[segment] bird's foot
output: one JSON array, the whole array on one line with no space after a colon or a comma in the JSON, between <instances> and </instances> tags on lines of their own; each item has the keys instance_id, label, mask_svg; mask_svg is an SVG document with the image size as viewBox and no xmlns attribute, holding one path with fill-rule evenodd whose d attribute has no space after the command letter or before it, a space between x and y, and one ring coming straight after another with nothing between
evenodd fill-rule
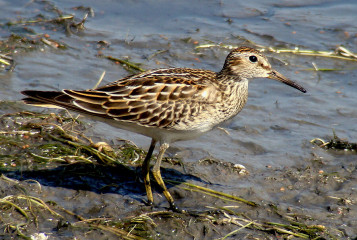
<instances>
[{"instance_id":1,"label":"bird's foot","mask_svg":"<svg viewBox=\"0 0 357 240\"><path fill-rule=\"evenodd\" d=\"M153 201L147 200L149 201L144 201L145 205L148 206L153 206Z\"/></svg>"}]
</instances>

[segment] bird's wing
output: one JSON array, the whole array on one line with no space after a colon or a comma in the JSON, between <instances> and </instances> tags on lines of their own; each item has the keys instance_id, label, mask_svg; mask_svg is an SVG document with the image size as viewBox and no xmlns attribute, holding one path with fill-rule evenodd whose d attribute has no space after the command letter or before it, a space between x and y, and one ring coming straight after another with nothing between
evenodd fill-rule
<instances>
[{"instance_id":1,"label":"bird's wing","mask_svg":"<svg viewBox=\"0 0 357 240\"><path fill-rule=\"evenodd\" d=\"M81 91L71 90L64 90L60 92L25 91L22 93L30 97L25 99L25 103L38 105L41 103L59 106L75 111L120 121L137 123L143 126L152 127L169 128L179 121L182 121L194 116L202 110L202 105L209 104L215 100L218 91L214 85L215 77L215 72L192 69L173 68L171 69L162 69L149 71L139 74L127 77L102 87L95 89Z\"/></svg>"}]
</instances>

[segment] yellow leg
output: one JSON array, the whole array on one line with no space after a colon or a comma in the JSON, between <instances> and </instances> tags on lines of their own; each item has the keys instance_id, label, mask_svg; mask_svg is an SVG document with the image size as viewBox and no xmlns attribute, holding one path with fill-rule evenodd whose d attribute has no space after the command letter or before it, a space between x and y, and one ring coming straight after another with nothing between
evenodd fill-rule
<instances>
[{"instance_id":1,"label":"yellow leg","mask_svg":"<svg viewBox=\"0 0 357 240\"><path fill-rule=\"evenodd\" d=\"M144 178L144 182L148 200L147 204L150 205L154 204L153 203L153 196L151 188L150 177L149 173L150 167L150 162L152 154L156 144L156 140L152 139L150 147L144 161L142 165L142 170Z\"/></svg>"},{"instance_id":2,"label":"yellow leg","mask_svg":"<svg viewBox=\"0 0 357 240\"><path fill-rule=\"evenodd\" d=\"M168 143L164 143L160 145L160 149L159 154L157 158L157 160L154 166L152 171L153 173L153 175L158 184L162 189L164 194L170 205L170 207L173 211L180 212L180 211L175 205L173 197L171 195L167 189L163 181L161 176L160 167L163 156L169 145Z\"/></svg>"}]
</instances>

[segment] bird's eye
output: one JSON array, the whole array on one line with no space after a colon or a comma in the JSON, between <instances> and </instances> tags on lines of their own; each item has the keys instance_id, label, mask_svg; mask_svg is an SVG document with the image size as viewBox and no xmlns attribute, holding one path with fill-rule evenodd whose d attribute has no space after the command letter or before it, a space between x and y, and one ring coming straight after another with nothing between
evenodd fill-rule
<instances>
[{"instance_id":1,"label":"bird's eye","mask_svg":"<svg viewBox=\"0 0 357 240\"><path fill-rule=\"evenodd\" d=\"M258 60L256 56L253 55L249 57L249 60L254 63L254 62L258 62L256 61Z\"/></svg>"}]
</instances>

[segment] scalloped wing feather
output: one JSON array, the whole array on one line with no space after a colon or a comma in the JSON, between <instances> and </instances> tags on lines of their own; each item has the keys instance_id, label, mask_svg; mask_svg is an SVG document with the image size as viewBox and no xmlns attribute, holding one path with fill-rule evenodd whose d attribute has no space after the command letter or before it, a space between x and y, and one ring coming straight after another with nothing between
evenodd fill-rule
<instances>
[{"instance_id":1,"label":"scalloped wing feather","mask_svg":"<svg viewBox=\"0 0 357 240\"><path fill-rule=\"evenodd\" d=\"M149 71L139 74L127 77L97 89L81 91L69 90L63 90L63 93L57 92L47 93L35 91L25 91L25 94L32 98L44 103L49 103L80 112L114 119L120 121L133 122L143 126L151 127L170 128L175 125L178 121L184 121L192 117L200 111L199 102L212 103L216 100L218 91L212 84L215 80L216 73L209 71L190 69L171 68L173 69L162 69Z\"/></svg>"}]
</instances>

